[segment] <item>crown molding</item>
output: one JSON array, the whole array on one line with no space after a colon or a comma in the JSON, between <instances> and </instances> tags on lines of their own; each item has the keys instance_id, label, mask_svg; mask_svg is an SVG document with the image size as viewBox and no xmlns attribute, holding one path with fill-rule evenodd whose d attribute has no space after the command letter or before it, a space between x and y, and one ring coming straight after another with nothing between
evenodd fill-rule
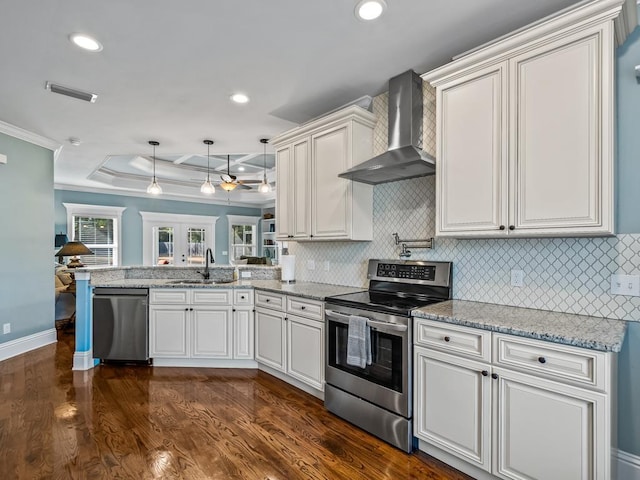
<instances>
[{"instance_id":1,"label":"crown molding","mask_svg":"<svg viewBox=\"0 0 640 480\"><path fill-rule=\"evenodd\" d=\"M53 140L26 130L8 123L0 121L0 132L7 135L53 151L54 155L54 161L57 159L63 147L63 145Z\"/></svg>"},{"instance_id":2,"label":"crown molding","mask_svg":"<svg viewBox=\"0 0 640 480\"><path fill-rule=\"evenodd\" d=\"M638 4L640 4L640 0L625 0L622 5L622 9L618 17L614 19L616 44L618 46L622 45L631 32L635 29L638 24Z\"/></svg>"},{"instance_id":3,"label":"crown molding","mask_svg":"<svg viewBox=\"0 0 640 480\"><path fill-rule=\"evenodd\" d=\"M223 206L233 206L257 209L269 208L275 206L275 200L267 201L263 203L258 203L242 202L222 200L215 200L202 197L189 197L167 193L163 193L161 197L155 198L165 200ZM117 190L105 188L80 186L55 183L54 190L74 191L88 193L93 193L144 198L150 198L149 194L141 192L137 192L125 190Z\"/></svg>"}]
</instances>

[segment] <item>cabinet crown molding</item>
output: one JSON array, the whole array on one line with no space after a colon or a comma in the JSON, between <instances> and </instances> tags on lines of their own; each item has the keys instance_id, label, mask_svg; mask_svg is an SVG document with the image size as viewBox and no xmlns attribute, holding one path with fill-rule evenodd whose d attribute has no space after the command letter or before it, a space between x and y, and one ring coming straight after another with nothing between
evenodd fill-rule
<instances>
[{"instance_id":1,"label":"cabinet crown molding","mask_svg":"<svg viewBox=\"0 0 640 480\"><path fill-rule=\"evenodd\" d=\"M376 115L358 106L351 106L346 108L313 120L282 133L271 139L270 144L276 146L289 142L293 138L304 135L308 135L316 130L320 128L325 129L330 128L332 124L338 124L347 120L355 121L372 128L376 125Z\"/></svg>"},{"instance_id":2,"label":"cabinet crown molding","mask_svg":"<svg viewBox=\"0 0 640 480\"><path fill-rule=\"evenodd\" d=\"M538 45L549 42L579 30L588 28L595 24L608 20L616 19L616 39L620 44L637 24L637 12L629 7L627 0L589 0L563 10L506 35L454 57L453 61L431 71L425 73L420 77L432 85L437 86L466 70L470 70L503 61L509 56L517 55L519 51L533 48ZM619 15L624 6L624 13Z\"/></svg>"}]
</instances>

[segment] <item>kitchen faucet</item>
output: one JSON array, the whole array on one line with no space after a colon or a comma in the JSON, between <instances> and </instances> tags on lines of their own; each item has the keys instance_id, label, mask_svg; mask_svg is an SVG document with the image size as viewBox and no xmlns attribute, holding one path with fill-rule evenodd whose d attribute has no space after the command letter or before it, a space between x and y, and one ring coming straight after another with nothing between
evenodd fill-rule
<instances>
[{"instance_id":1,"label":"kitchen faucet","mask_svg":"<svg viewBox=\"0 0 640 480\"><path fill-rule=\"evenodd\" d=\"M196 272L201 274L206 281L210 278L209 265L210 261L212 265L215 261L211 248L207 248L205 254L205 270Z\"/></svg>"}]
</instances>

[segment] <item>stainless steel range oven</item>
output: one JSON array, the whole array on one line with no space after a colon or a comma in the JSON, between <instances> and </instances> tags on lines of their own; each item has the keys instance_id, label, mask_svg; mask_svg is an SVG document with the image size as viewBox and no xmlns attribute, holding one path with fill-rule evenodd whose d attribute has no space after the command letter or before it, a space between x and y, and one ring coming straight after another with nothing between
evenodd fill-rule
<instances>
[{"instance_id":1,"label":"stainless steel range oven","mask_svg":"<svg viewBox=\"0 0 640 480\"><path fill-rule=\"evenodd\" d=\"M369 290L325 298L325 316L327 324L326 347L327 355L325 397L325 406L328 410L401 449L410 452L413 448L412 415L412 327L410 313L413 309L450 298L452 263L448 262L436 262L399 260L370 260L368 270ZM349 335L357 325L354 321L366 322L367 361L360 364L348 361Z\"/></svg>"}]
</instances>

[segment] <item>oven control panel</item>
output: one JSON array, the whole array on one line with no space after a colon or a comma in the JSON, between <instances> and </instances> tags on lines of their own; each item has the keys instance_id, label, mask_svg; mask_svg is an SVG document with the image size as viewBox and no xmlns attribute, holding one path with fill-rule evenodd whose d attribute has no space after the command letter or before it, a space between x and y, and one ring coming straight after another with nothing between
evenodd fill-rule
<instances>
[{"instance_id":1,"label":"oven control panel","mask_svg":"<svg viewBox=\"0 0 640 480\"><path fill-rule=\"evenodd\" d=\"M450 280L452 268L451 262L408 260L369 260L368 277L371 280L432 285L437 286L450 286Z\"/></svg>"},{"instance_id":2,"label":"oven control panel","mask_svg":"<svg viewBox=\"0 0 640 480\"><path fill-rule=\"evenodd\" d=\"M384 278L392 278L418 280L434 281L435 277L436 267L432 265L411 265L382 263L377 266L377 276Z\"/></svg>"}]
</instances>

